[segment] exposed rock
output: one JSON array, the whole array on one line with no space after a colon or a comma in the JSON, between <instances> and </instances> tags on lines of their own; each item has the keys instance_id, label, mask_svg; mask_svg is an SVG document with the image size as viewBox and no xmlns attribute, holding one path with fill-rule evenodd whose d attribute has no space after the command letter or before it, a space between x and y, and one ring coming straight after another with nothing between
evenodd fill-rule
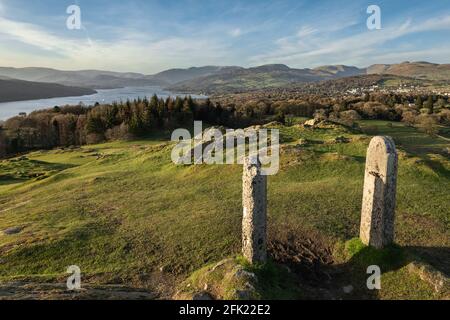
<instances>
[{"instance_id":1,"label":"exposed rock","mask_svg":"<svg viewBox=\"0 0 450 320\"><path fill-rule=\"evenodd\" d=\"M244 129L245 132L255 130L253 131L257 131L263 128L262 127L261 125L253 125L255 126L251 126Z\"/></svg>"},{"instance_id":2,"label":"exposed rock","mask_svg":"<svg viewBox=\"0 0 450 320\"><path fill-rule=\"evenodd\" d=\"M417 261L412 261L407 267L409 272L416 274L424 281L425 281L432 285L436 293L440 293L444 292L448 294L450 299L450 283L449 278L445 276L442 272L436 270L431 266L425 263Z\"/></svg>"},{"instance_id":3,"label":"exposed rock","mask_svg":"<svg viewBox=\"0 0 450 320\"><path fill-rule=\"evenodd\" d=\"M12 227L10 228L9 228L3 231L3 234L6 235L12 235L20 233L23 229L23 227Z\"/></svg>"},{"instance_id":4,"label":"exposed rock","mask_svg":"<svg viewBox=\"0 0 450 320\"><path fill-rule=\"evenodd\" d=\"M304 122L304 126L308 127L312 127L318 124L319 122L319 121L315 119L310 119L312 120L306 120L308 121Z\"/></svg>"},{"instance_id":5,"label":"exposed rock","mask_svg":"<svg viewBox=\"0 0 450 320\"><path fill-rule=\"evenodd\" d=\"M450 155L450 147L447 147L443 149L443 153L447 155Z\"/></svg>"},{"instance_id":6,"label":"exposed rock","mask_svg":"<svg viewBox=\"0 0 450 320\"><path fill-rule=\"evenodd\" d=\"M347 130L349 129L345 126L341 124L333 123L335 122L328 121L324 120L326 121L321 121L313 127L320 129L343 129Z\"/></svg>"},{"instance_id":7,"label":"exposed rock","mask_svg":"<svg viewBox=\"0 0 450 320\"><path fill-rule=\"evenodd\" d=\"M280 126L281 124L280 122L274 121L269 123L268 123L263 126L263 128L267 128Z\"/></svg>"},{"instance_id":8,"label":"exposed rock","mask_svg":"<svg viewBox=\"0 0 450 320\"><path fill-rule=\"evenodd\" d=\"M310 144L310 141L307 139L299 139L296 144L295 146L299 148L302 147L306 146L306 145Z\"/></svg>"},{"instance_id":9,"label":"exposed rock","mask_svg":"<svg viewBox=\"0 0 450 320\"><path fill-rule=\"evenodd\" d=\"M247 281L257 281L257 278L255 274L250 272L246 271L243 266L239 265L237 265L232 271L231 277L236 277L236 279Z\"/></svg>"},{"instance_id":10,"label":"exposed rock","mask_svg":"<svg viewBox=\"0 0 450 320\"><path fill-rule=\"evenodd\" d=\"M204 135L210 130L217 130L221 132L223 135L224 133L225 135L227 127L226 129L224 126L213 126L209 128L208 128L203 131L203 135Z\"/></svg>"},{"instance_id":11,"label":"exposed rock","mask_svg":"<svg viewBox=\"0 0 450 320\"><path fill-rule=\"evenodd\" d=\"M210 271L210 272L214 272L216 269L221 267L228 263L232 263L233 259L226 259L224 260L223 260L219 262L215 265L214 266Z\"/></svg>"},{"instance_id":12,"label":"exposed rock","mask_svg":"<svg viewBox=\"0 0 450 320\"><path fill-rule=\"evenodd\" d=\"M354 287L351 285L350 285L343 287L343 289L344 293L349 294L354 290Z\"/></svg>"},{"instance_id":13,"label":"exposed rock","mask_svg":"<svg viewBox=\"0 0 450 320\"><path fill-rule=\"evenodd\" d=\"M258 280L255 274L246 270L236 259L227 259L201 269L195 272L179 286L179 289L173 298L177 300L209 300L213 299L226 300L242 300L257 299L259 296L256 287Z\"/></svg>"},{"instance_id":14,"label":"exposed rock","mask_svg":"<svg viewBox=\"0 0 450 320\"><path fill-rule=\"evenodd\" d=\"M200 293L195 293L192 298L192 300L205 301L209 300L213 300L213 297L207 292L198 292Z\"/></svg>"},{"instance_id":15,"label":"exposed rock","mask_svg":"<svg viewBox=\"0 0 450 320\"><path fill-rule=\"evenodd\" d=\"M331 144L345 144L350 142L351 141L350 139L343 136L339 136L330 141Z\"/></svg>"}]
</instances>

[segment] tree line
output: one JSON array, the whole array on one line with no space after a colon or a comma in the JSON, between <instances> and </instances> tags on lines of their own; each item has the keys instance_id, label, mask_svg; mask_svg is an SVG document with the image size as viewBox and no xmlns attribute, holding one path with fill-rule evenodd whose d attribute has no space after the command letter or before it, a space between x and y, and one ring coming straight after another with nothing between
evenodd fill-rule
<instances>
[{"instance_id":1,"label":"tree line","mask_svg":"<svg viewBox=\"0 0 450 320\"><path fill-rule=\"evenodd\" d=\"M271 92L262 94L254 93L242 95L232 95L199 100L193 99L189 96L164 99L154 95L149 99L144 98L104 104L67 106L35 111L27 115L16 116L0 124L0 157L36 149L48 149L56 147L76 146L120 139L130 139L156 132L172 130L179 127L190 128L194 120L199 120L212 125L219 125L232 128L239 128L275 121L289 125L292 117L315 117L329 120L351 126L359 119L376 119L394 121L400 121L422 128L431 134L436 133L436 126L440 124L446 126L450 125L450 100L448 96L414 94L374 93L365 93L358 97L352 96L336 95L332 97L319 95Z\"/></svg>"},{"instance_id":2,"label":"tree line","mask_svg":"<svg viewBox=\"0 0 450 320\"><path fill-rule=\"evenodd\" d=\"M48 149L56 147L76 146L120 139L128 139L147 135L153 132L172 130L179 127L191 127L195 119L213 125L221 125L233 128L238 128L261 123L262 118L256 116L254 110L232 104L223 107L220 102L214 103L209 99L196 100L189 96L163 99L154 94L150 99L142 98L109 104L97 104L89 107L82 105L58 107L33 112L28 115L17 116L0 123L0 157L36 149ZM272 116L271 121L283 121L282 115L276 115L270 108L264 111L264 118Z\"/></svg>"}]
</instances>

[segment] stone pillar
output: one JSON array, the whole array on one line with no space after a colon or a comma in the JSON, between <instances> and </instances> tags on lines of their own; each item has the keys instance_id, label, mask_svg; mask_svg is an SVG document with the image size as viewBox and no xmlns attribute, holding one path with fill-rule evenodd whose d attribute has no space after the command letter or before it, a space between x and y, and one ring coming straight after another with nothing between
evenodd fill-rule
<instances>
[{"instance_id":1,"label":"stone pillar","mask_svg":"<svg viewBox=\"0 0 450 320\"><path fill-rule=\"evenodd\" d=\"M267 222L267 177L261 174L261 164L257 156L252 156L244 159L243 172L243 214L242 235L243 246L242 251L245 258L252 264L259 263L265 263L267 259L266 226Z\"/></svg>"},{"instance_id":2,"label":"stone pillar","mask_svg":"<svg viewBox=\"0 0 450 320\"><path fill-rule=\"evenodd\" d=\"M394 142L392 138L379 136L373 138L370 143L367 153L364 186L360 232L360 238L364 244L380 249L394 241L394 227L396 200L396 191L398 162L398 158Z\"/></svg>"}]
</instances>

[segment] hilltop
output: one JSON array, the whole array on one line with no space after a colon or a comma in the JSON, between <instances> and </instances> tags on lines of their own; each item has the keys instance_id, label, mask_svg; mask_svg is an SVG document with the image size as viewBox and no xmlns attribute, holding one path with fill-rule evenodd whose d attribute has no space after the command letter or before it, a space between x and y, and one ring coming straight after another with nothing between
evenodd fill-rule
<instances>
[{"instance_id":1,"label":"hilltop","mask_svg":"<svg viewBox=\"0 0 450 320\"><path fill-rule=\"evenodd\" d=\"M405 62L398 64L378 64L370 66L367 70L367 74L386 74L409 77L413 78L429 80L450 80L450 64L438 64L420 61L418 62Z\"/></svg>"},{"instance_id":2,"label":"hilltop","mask_svg":"<svg viewBox=\"0 0 450 320\"><path fill-rule=\"evenodd\" d=\"M404 62L399 64L379 64L363 68L341 65L330 65L313 68L296 69L282 64L272 64L246 68L235 66L211 66L171 69L152 75L147 75L139 73L102 71L98 70L64 71L46 68L0 68L0 76L4 79L10 79L47 83L57 83L62 85L100 89L117 88L131 86L158 86L173 92L213 94L239 93L260 90L281 89L327 81L337 80L338 87L348 79L350 83L354 82L355 77L369 77L376 75L387 77L397 77L400 81L404 79L410 83L414 80L419 86L422 81L428 85L435 81L450 82L450 65L425 62ZM24 94L28 94L25 89Z\"/></svg>"},{"instance_id":3,"label":"hilltop","mask_svg":"<svg viewBox=\"0 0 450 320\"><path fill-rule=\"evenodd\" d=\"M126 73L96 70L64 71L47 68L0 68L0 76L21 80L51 83L57 83L65 85L89 87L94 89L115 88L129 86L148 86L155 85L175 90L190 90L199 91L206 90L222 81L222 85L227 88L242 90L250 89L254 87L261 88L267 86L281 86L289 83L314 81L359 74L363 72L355 67L337 66L326 66L315 69L292 69L284 65L265 65L260 67L246 68L234 66L215 66L193 67L185 69L169 69L153 75L147 75L139 73ZM248 84L253 81L263 81L260 83ZM242 81L237 80L243 77Z\"/></svg>"},{"instance_id":4,"label":"hilltop","mask_svg":"<svg viewBox=\"0 0 450 320\"><path fill-rule=\"evenodd\" d=\"M189 92L216 93L238 92L261 89L283 87L298 83L307 83L356 75L365 73L356 67L340 66L326 66L314 69L294 69L282 64L275 65L266 65L250 68L229 68L215 74L192 79L178 83L169 87L173 91Z\"/></svg>"},{"instance_id":5,"label":"hilltop","mask_svg":"<svg viewBox=\"0 0 450 320\"><path fill-rule=\"evenodd\" d=\"M187 281L204 288L206 280L211 288L216 285L214 275L208 272L218 261L238 255L241 244L241 166L175 166L170 159L172 145L168 140L169 132L144 139L35 152L0 162L0 253L0 296L12 298L34 292L34 298L49 298L57 296L60 285L65 283L67 266L80 265L84 290L78 297L103 297L114 294L112 287L135 298L170 298ZM358 235L365 155L370 135L334 125L311 130L295 124L291 126L271 125L281 130L282 139L281 170L279 174L269 178L269 230L270 252L276 266L285 265L282 269L254 270L265 286L260 293L262 298L407 299L443 298L443 293L436 292L433 286L410 271L411 256L418 257L448 274L448 244L447 214L449 171L448 159L438 153L447 143L439 138L432 138L400 123L390 125L384 121L363 121L361 127L378 128L376 132L393 136L400 151L396 242L401 248L385 254L368 252L352 239ZM368 262L383 265L383 290L373 293L364 289L366 276L364 264ZM336 137L345 136L346 142L336 143ZM415 149L416 143L427 149L423 152ZM276 279L285 279L281 288ZM350 285L354 290L344 291Z\"/></svg>"},{"instance_id":6,"label":"hilltop","mask_svg":"<svg viewBox=\"0 0 450 320\"><path fill-rule=\"evenodd\" d=\"M74 86L97 89L103 89L118 88L128 86L142 86L161 85L166 83L157 82L138 73L124 73L107 71L93 70L65 71L48 68L31 67L25 68L4 68L0 68L0 75L19 80L47 83L56 83L68 86Z\"/></svg>"},{"instance_id":7,"label":"hilltop","mask_svg":"<svg viewBox=\"0 0 450 320\"><path fill-rule=\"evenodd\" d=\"M78 96L95 94L97 91L87 88L66 86L58 84L35 82L4 78L0 78L0 102L28 100L52 98L59 97Z\"/></svg>"}]
</instances>

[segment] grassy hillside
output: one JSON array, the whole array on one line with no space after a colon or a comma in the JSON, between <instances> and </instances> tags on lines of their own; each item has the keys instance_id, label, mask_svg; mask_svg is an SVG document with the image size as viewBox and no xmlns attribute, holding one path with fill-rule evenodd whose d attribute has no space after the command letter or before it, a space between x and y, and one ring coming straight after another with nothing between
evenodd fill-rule
<instances>
[{"instance_id":1,"label":"grassy hillside","mask_svg":"<svg viewBox=\"0 0 450 320\"><path fill-rule=\"evenodd\" d=\"M282 88L294 84L315 82L323 80L340 78L364 74L365 70L342 65L336 66L325 66L314 69L293 69L281 64L265 65L248 69L231 67L224 68L215 73L182 81L175 84L170 87L171 90L185 92L192 92L213 93L218 94L223 93L249 91L271 88Z\"/></svg>"},{"instance_id":2,"label":"grassy hillside","mask_svg":"<svg viewBox=\"0 0 450 320\"><path fill-rule=\"evenodd\" d=\"M239 253L241 220L241 166L175 166L170 159L172 144L162 137L150 137L141 141L117 142L71 149L33 152L23 157L0 162L0 230L17 229L12 234L0 233L0 283L22 280L35 281L56 280L64 282L66 268L70 265L81 266L83 281L92 284L121 284L148 289L161 298L172 296L175 285L195 270ZM370 136L349 132L343 128L306 129L294 127L281 127L283 146L280 174L269 178L269 228L272 256L286 257L279 252L289 252L289 245L296 243L331 256L336 244L358 236L366 148L370 140ZM449 144L438 138L431 138L399 123L391 127L381 122L363 122L363 127L379 134L388 133L394 137L400 150L396 241L409 254L417 255L449 274L449 205L450 161L440 152ZM425 298L436 297L429 286L406 275L405 266L401 265L385 274L386 284L380 298ZM337 144L331 142L338 136L351 137L351 143ZM338 284L349 280L338 276ZM304 146L297 147L301 138ZM324 258L329 265L335 262Z\"/></svg>"}]
</instances>

